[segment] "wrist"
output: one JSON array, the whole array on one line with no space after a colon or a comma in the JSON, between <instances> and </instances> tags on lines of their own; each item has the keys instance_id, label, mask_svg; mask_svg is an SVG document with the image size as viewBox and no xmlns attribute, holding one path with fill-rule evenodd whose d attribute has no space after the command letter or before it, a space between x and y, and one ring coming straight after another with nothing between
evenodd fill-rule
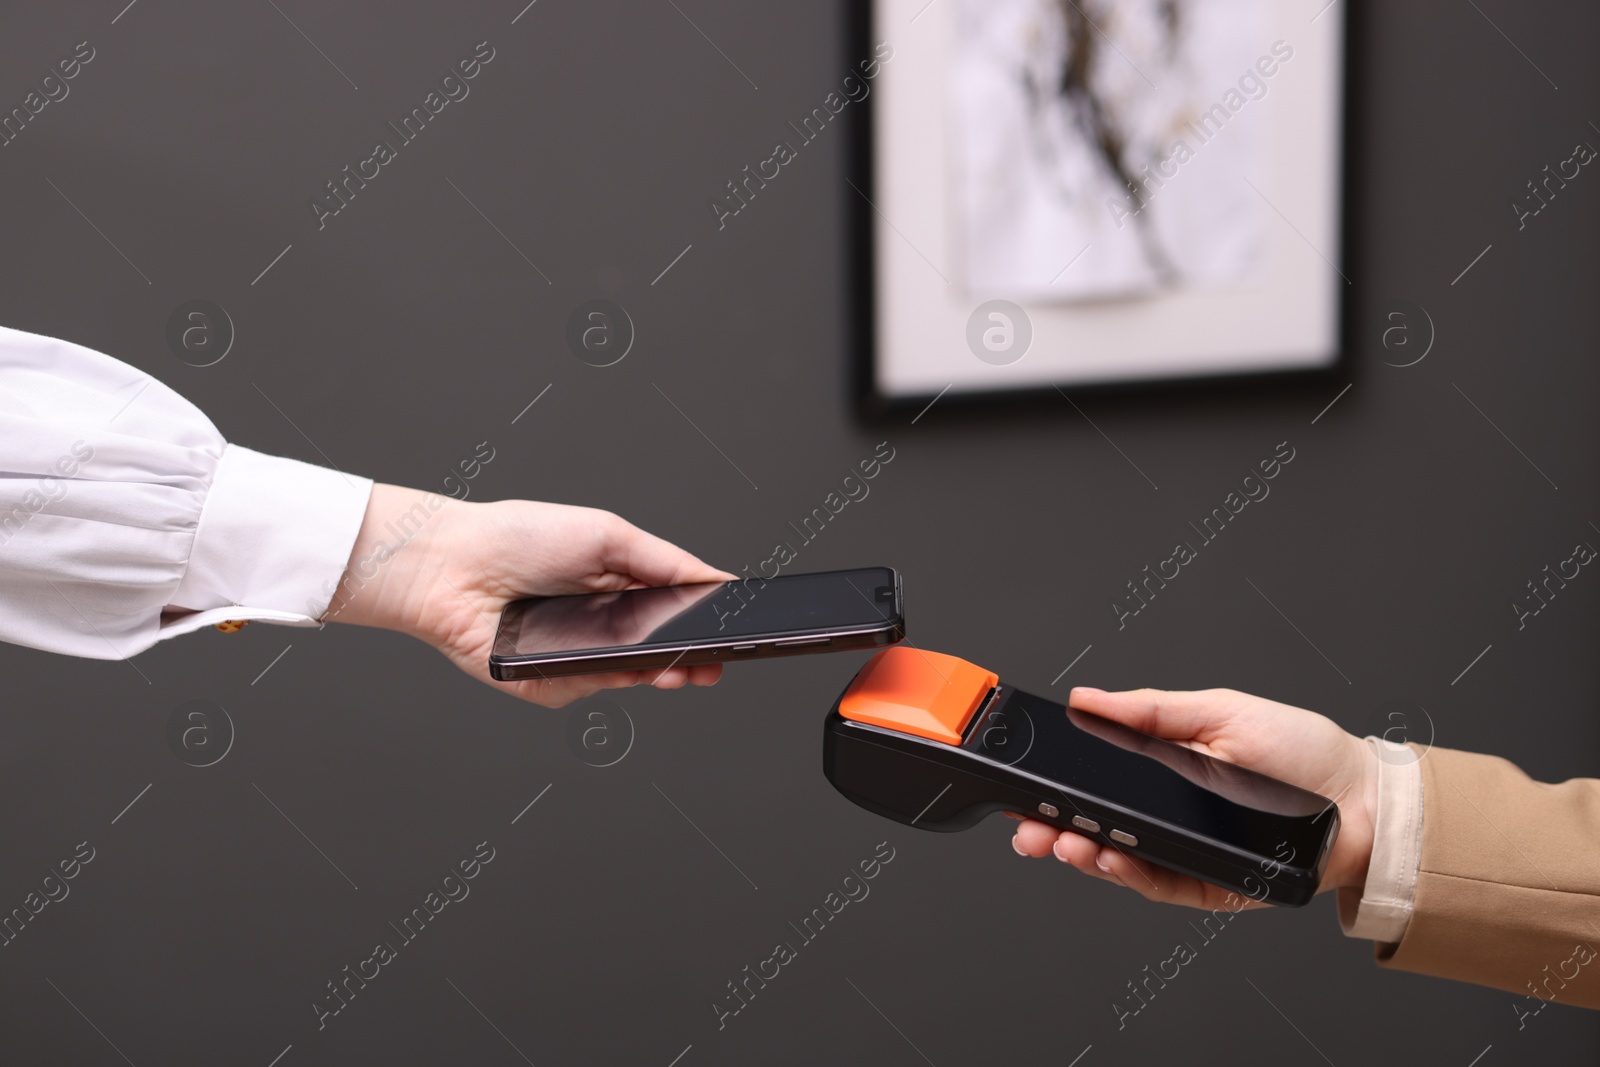
<instances>
[{"instance_id":1,"label":"wrist","mask_svg":"<svg viewBox=\"0 0 1600 1067\"><path fill-rule=\"evenodd\" d=\"M1340 799L1341 829L1335 848L1341 859L1338 867L1324 888L1342 888L1363 889L1368 876L1376 834L1379 782L1378 756L1371 743L1362 738L1348 735L1355 769L1345 796Z\"/></svg>"},{"instance_id":2,"label":"wrist","mask_svg":"<svg viewBox=\"0 0 1600 1067\"><path fill-rule=\"evenodd\" d=\"M374 487L348 561L323 620L385 628L415 634L421 615L421 589L428 575L438 569L440 561L436 546L438 533L460 502L435 494L378 482Z\"/></svg>"}]
</instances>

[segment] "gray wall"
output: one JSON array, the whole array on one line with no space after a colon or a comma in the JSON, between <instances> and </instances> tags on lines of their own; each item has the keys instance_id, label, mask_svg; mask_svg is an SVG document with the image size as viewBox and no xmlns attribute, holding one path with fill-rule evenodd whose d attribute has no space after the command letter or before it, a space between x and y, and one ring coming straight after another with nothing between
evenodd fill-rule
<instances>
[{"instance_id":1,"label":"gray wall","mask_svg":"<svg viewBox=\"0 0 1600 1067\"><path fill-rule=\"evenodd\" d=\"M1355 135L1350 373L1314 387L1078 398L1105 437L1064 402L857 423L847 401L845 130L830 132L720 233L704 202L851 67L835 6L539 1L422 5L208 4L117 0L12 8L0 20L0 103L8 108L81 39L97 56L0 158L1 322L78 341L132 362L195 400L235 442L429 488L484 440L497 450L473 498L525 497L605 506L728 567L755 562L882 440L897 458L801 557L806 569L884 562L904 569L914 640L988 664L1027 688L1227 685L1324 711L1353 731L1382 731L1390 700L1412 701L1411 738L1505 754L1547 780L1596 773L1600 578L1583 577L1519 633L1510 605L1530 578L1596 534L1596 226L1600 179L1586 172L1519 233L1508 200L1594 130L1596 12L1569 4L1371 5L1351 63L1363 119ZM539 1063L1061 1063L1236 1062L1446 1062L1592 1062L1600 1037L1593 1015L1551 1007L1518 1032L1511 995L1382 970L1338 931L1332 902L1239 918L1119 1033L1111 1004L1190 932L1189 915L1012 854L1002 819L960 836L921 834L854 809L820 775L820 718L861 657L824 656L747 666L710 691L618 693L636 734L622 762L593 768L567 742L572 716L501 698L402 637L338 626L320 632L253 625L235 637L201 632L121 664L0 648L5 714L0 717L0 904L9 910L85 839L96 858L0 957L0 1044L9 1063L505 1063ZM483 39L497 50L470 90L319 233L305 202ZM1196 564L1120 633L1107 603L1283 440L1297 459ZM311 1003L482 840L497 850L470 890L320 1032ZM896 857L814 943L721 1032L709 1005L884 840ZM568 312L594 296L625 305L639 333L629 358L605 370L579 363L562 342ZM229 357L201 370L176 360L162 337L169 312L197 296L225 306L238 331ZM225 760L199 769L176 759L164 732L175 707L193 699L225 707L237 734ZM1378 339L1395 299L1426 307L1438 342L1418 366L1385 367ZM660 394L664 391L760 488L754 490Z\"/></svg>"}]
</instances>

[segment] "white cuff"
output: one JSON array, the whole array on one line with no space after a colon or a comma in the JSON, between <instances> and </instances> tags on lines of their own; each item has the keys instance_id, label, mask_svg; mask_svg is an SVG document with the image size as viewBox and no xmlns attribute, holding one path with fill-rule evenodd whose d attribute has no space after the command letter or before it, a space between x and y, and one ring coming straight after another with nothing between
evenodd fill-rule
<instances>
[{"instance_id":1,"label":"white cuff","mask_svg":"<svg viewBox=\"0 0 1600 1067\"><path fill-rule=\"evenodd\" d=\"M1365 739L1373 745L1378 759L1378 794L1373 846L1366 882L1359 899L1353 889L1339 892L1339 918L1344 933L1348 936L1388 943L1401 941L1413 912L1422 841L1423 795L1420 761L1427 752L1371 736Z\"/></svg>"},{"instance_id":2,"label":"white cuff","mask_svg":"<svg viewBox=\"0 0 1600 1067\"><path fill-rule=\"evenodd\" d=\"M222 453L200 518L186 570L162 620L160 636L163 640L222 620L257 620L290 625L313 625L325 613L345 569L366 510L373 483L370 479L226 444Z\"/></svg>"}]
</instances>

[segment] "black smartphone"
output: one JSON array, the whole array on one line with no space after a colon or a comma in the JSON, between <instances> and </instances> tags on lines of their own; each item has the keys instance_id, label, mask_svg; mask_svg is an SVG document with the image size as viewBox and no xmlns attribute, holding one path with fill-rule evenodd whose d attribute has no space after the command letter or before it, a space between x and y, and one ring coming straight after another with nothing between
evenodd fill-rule
<instances>
[{"instance_id":1,"label":"black smartphone","mask_svg":"<svg viewBox=\"0 0 1600 1067\"><path fill-rule=\"evenodd\" d=\"M1017 812L1257 900L1293 906L1307 903L1315 895L1340 824L1335 800L1001 683L995 675L957 659L901 647L881 654L865 665L826 719L824 773L851 801L880 815L926 830L966 830L994 811Z\"/></svg>"},{"instance_id":2,"label":"black smartphone","mask_svg":"<svg viewBox=\"0 0 1600 1067\"><path fill-rule=\"evenodd\" d=\"M905 638L900 575L892 568L876 567L577 595L531 598L510 603L503 611L490 658L490 675L502 681L717 663L826 651L865 649L893 644Z\"/></svg>"}]
</instances>

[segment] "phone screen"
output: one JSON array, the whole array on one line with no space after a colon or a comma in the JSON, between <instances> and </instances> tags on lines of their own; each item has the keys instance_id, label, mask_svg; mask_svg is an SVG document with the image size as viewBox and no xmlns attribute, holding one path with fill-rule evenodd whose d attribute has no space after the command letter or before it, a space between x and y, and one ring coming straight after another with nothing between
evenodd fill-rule
<instances>
[{"instance_id":1,"label":"phone screen","mask_svg":"<svg viewBox=\"0 0 1600 1067\"><path fill-rule=\"evenodd\" d=\"M528 599L508 605L502 617L494 651L496 657L519 657L679 645L759 637L882 627L899 618L895 572L882 567L602 593Z\"/></svg>"}]
</instances>

